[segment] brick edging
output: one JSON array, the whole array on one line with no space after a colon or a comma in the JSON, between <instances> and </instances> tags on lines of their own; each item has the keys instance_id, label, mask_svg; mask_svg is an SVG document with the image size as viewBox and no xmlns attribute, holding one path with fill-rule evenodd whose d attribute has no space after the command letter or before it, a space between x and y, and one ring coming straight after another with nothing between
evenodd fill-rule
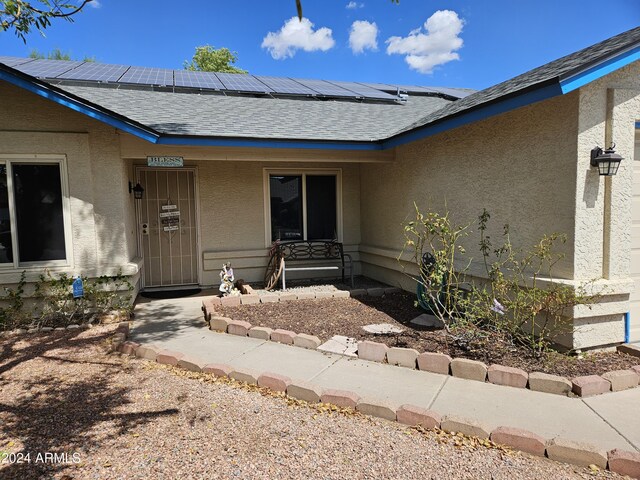
<instances>
[{"instance_id":1,"label":"brick edging","mask_svg":"<svg viewBox=\"0 0 640 480\"><path fill-rule=\"evenodd\" d=\"M559 437L545 439L530 431L502 425L492 429L474 420L451 415L443 417L436 412L413 405L406 404L397 408L379 400L361 398L356 392L325 388L270 372L259 372L237 369L225 364L209 364L196 358L188 357L179 352L168 351L152 345L144 345L126 340L128 333L128 323L113 336L117 343L117 350L124 354L174 366L194 372L229 378L237 381L256 385L312 404L321 402L357 411L364 414L400 423L412 427L420 427L426 430L440 430L480 438L534 455L545 456L553 460L585 467L593 465L624 475L640 478L640 453L615 449L607 451L592 445L572 441Z\"/></svg>"},{"instance_id":2,"label":"brick edging","mask_svg":"<svg viewBox=\"0 0 640 480\"><path fill-rule=\"evenodd\" d=\"M482 362L463 358L452 358L446 354L431 352L421 353L414 349L397 347L389 347L383 343L368 340L358 342L358 359L379 362L472 380L548 393L568 396L572 393L580 397L585 397L634 388L640 386L640 365L624 370L611 371L601 375L591 375L576 377L572 379L542 372L527 372L522 369L495 364L488 366ZM258 338L311 349L315 349L323 343L317 336L266 327L254 327L250 323L236 321L230 318L216 315L215 307L225 305L225 298L238 298L234 304L239 305L244 304L241 297L250 297L250 294L234 297L214 297L203 300L202 309L205 319L211 330L243 336ZM397 288L338 291L343 298L368 294L370 290L376 295L391 294L401 290ZM287 292L281 294L285 299L267 300L269 302L312 298L307 296L308 292L301 292L300 298L295 294ZM626 353L640 356L640 347L621 345L618 350Z\"/></svg>"}]
</instances>

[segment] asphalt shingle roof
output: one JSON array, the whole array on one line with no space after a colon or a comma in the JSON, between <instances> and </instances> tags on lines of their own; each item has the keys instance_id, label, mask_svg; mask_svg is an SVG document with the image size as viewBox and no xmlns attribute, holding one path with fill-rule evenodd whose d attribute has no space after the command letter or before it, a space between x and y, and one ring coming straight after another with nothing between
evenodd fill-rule
<instances>
[{"instance_id":1,"label":"asphalt shingle roof","mask_svg":"<svg viewBox=\"0 0 640 480\"><path fill-rule=\"evenodd\" d=\"M399 129L423 117L425 113L438 110L452 102L439 97L411 96L405 104L385 103L364 103L335 100L316 100L216 95L78 86L56 85L62 89L98 105L166 134L201 136L352 141L372 141L386 138Z\"/></svg>"}]
</instances>

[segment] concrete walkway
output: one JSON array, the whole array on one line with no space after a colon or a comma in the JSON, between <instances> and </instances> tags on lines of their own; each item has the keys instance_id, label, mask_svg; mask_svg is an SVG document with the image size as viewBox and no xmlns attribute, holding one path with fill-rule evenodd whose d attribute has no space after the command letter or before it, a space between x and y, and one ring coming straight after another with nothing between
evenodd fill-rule
<instances>
[{"instance_id":1,"label":"concrete walkway","mask_svg":"<svg viewBox=\"0 0 640 480\"><path fill-rule=\"evenodd\" d=\"M142 343L151 343L201 359L209 363L224 363L236 368L248 369L257 373L270 372L309 382L322 387L354 391L364 399L383 400L396 407L408 403L433 410L441 415L454 415L478 421L493 429L499 426L508 426L529 430L547 439L559 436L569 440L584 442L609 450L616 448L631 451L640 451L640 417L637 413L640 402L640 388L587 398L573 398L474 381L384 364L343 357L257 339L212 332L205 325L200 308L201 302L192 297L183 299L141 301L136 307L131 340Z\"/></svg>"}]
</instances>

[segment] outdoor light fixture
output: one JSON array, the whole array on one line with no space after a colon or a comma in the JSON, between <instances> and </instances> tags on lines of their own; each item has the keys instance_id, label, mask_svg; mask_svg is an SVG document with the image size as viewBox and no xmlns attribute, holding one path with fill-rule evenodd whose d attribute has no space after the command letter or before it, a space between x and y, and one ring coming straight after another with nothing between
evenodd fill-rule
<instances>
[{"instance_id":1,"label":"outdoor light fixture","mask_svg":"<svg viewBox=\"0 0 640 480\"><path fill-rule=\"evenodd\" d=\"M591 150L591 166L598 167L599 175L604 176L612 176L617 174L620 163L624 158L614 152L615 144L612 143L611 146L603 151L599 146Z\"/></svg>"},{"instance_id":2,"label":"outdoor light fixture","mask_svg":"<svg viewBox=\"0 0 640 480\"><path fill-rule=\"evenodd\" d=\"M134 186L132 186L132 182L129 182L129 193L133 192L134 196L134 199L138 200L143 198L144 188L138 183Z\"/></svg>"}]
</instances>

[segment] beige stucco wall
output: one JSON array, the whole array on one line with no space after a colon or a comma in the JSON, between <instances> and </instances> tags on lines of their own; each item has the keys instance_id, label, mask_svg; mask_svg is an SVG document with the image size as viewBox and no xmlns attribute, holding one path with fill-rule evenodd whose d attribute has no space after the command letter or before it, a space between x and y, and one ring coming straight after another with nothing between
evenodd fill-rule
<instances>
[{"instance_id":1,"label":"beige stucco wall","mask_svg":"<svg viewBox=\"0 0 640 480\"><path fill-rule=\"evenodd\" d=\"M634 121L640 118L640 66L637 62L576 91L465 126L398 148L396 163L388 165L372 165L362 171L362 232L361 261L364 274L411 289L415 286L402 272L402 267L396 259L403 242L401 223L412 214L413 200L423 209L447 210L461 223L474 222L465 246L469 252L476 252L476 261L471 267L472 273L481 274L476 220L483 207L491 212L493 227L488 233L497 244L502 223L509 223L514 244L529 247L545 233L566 233L568 241L562 250L566 257L556 268L555 276L571 285L578 285L604 277L595 284L594 292L602 294L601 304L591 309L579 306L574 312L576 332L565 341L578 349L621 342L624 337L623 314L629 310L628 296L632 285L629 277L630 237L631 159L633 155ZM605 180L589 165L591 147L610 142L604 132L609 127L619 153L626 159L616 177Z\"/></svg>"},{"instance_id":2,"label":"beige stucco wall","mask_svg":"<svg viewBox=\"0 0 640 480\"><path fill-rule=\"evenodd\" d=\"M115 129L31 93L0 81L0 155L20 154L27 155L60 155L66 157L66 175L69 186L70 217L72 254L67 266L50 268L55 272L93 276L121 272L131 276L132 282L137 283L139 266L123 218L127 218L133 202L128 192L124 164L120 159L119 146L119 134ZM0 271L0 284L11 285L17 281L23 268ZM27 268L27 281L35 281L43 269L39 267Z\"/></svg>"}]
</instances>

